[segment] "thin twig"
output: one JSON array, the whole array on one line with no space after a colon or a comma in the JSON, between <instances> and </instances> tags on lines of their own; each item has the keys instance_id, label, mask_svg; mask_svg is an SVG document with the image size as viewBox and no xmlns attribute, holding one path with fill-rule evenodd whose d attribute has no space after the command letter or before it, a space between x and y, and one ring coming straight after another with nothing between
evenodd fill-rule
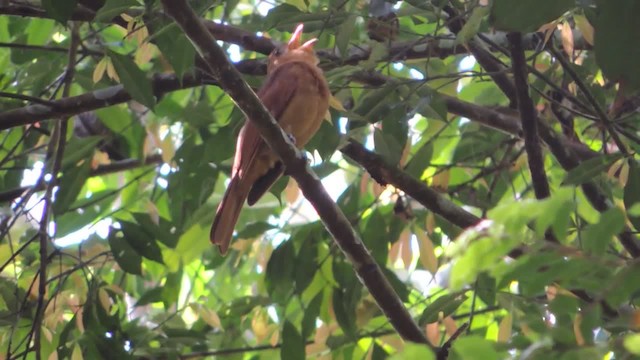
<instances>
[{"instance_id":1,"label":"thin twig","mask_svg":"<svg viewBox=\"0 0 640 360\"><path fill-rule=\"evenodd\" d=\"M37 360L41 359L41 348L40 343L42 322L44 315L44 308L43 308L47 287L47 281L48 247L49 243L48 226L51 212L53 189L57 183L57 175L60 171L66 142L68 119L64 119L56 123L54 134L50 140L50 144L49 149L55 149L51 171L52 178L48 184L44 198L44 206L40 224L39 236L40 234L39 253L40 260L39 273L38 296L37 305L32 328L33 336L33 346ZM80 42L80 37L78 31L78 24L71 24L71 43L69 49L68 62L62 95L68 98L75 72L76 51ZM45 170L42 175L45 176L46 172Z\"/></svg>"},{"instance_id":2,"label":"thin twig","mask_svg":"<svg viewBox=\"0 0 640 360\"><path fill-rule=\"evenodd\" d=\"M571 65L552 45L548 45L548 50L562 66L564 71L571 77L593 108L600 119L601 123L607 130L620 152L626 156L630 155L626 146L622 141L614 127L614 125L605 111L597 100L593 95L590 90L579 75L574 71Z\"/></svg>"},{"instance_id":3,"label":"thin twig","mask_svg":"<svg viewBox=\"0 0 640 360\"><path fill-rule=\"evenodd\" d=\"M522 46L522 38L521 33L515 32L507 34L510 44L510 46L517 102L521 120L526 151L528 158L528 163L534 190L537 199L544 199L550 197L550 190L544 166L544 159L539 140L536 112L533 102L529 94L529 88L527 78L526 60Z\"/></svg>"},{"instance_id":4,"label":"thin twig","mask_svg":"<svg viewBox=\"0 0 640 360\"><path fill-rule=\"evenodd\" d=\"M452 335L443 345L437 354L437 359L439 360L443 360L448 358L449 352L450 349L453 344L454 341L466 331L469 326L469 324L467 323L463 323Z\"/></svg>"}]
</instances>

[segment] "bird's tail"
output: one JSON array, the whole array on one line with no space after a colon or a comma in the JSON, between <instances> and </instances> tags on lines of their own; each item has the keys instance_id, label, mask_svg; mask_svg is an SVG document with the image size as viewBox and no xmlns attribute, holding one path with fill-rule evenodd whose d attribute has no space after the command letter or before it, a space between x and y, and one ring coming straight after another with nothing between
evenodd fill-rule
<instances>
[{"instance_id":1,"label":"bird's tail","mask_svg":"<svg viewBox=\"0 0 640 360\"><path fill-rule=\"evenodd\" d=\"M240 189L238 178L232 178L223 198L218 207L216 213L210 232L210 238L211 242L217 245L221 254L225 255L229 247L235 226L247 196L247 192Z\"/></svg>"}]
</instances>

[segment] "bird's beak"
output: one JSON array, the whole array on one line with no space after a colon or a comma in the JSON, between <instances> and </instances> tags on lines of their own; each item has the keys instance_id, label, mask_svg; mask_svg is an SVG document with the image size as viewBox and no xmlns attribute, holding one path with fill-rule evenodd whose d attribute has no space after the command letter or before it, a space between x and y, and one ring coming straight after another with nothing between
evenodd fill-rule
<instances>
[{"instance_id":1,"label":"bird's beak","mask_svg":"<svg viewBox=\"0 0 640 360\"><path fill-rule=\"evenodd\" d=\"M301 38L303 31L304 26L303 24L299 24L296 28L289 42L288 43L288 48L291 50L296 49L300 47L301 39Z\"/></svg>"}]
</instances>

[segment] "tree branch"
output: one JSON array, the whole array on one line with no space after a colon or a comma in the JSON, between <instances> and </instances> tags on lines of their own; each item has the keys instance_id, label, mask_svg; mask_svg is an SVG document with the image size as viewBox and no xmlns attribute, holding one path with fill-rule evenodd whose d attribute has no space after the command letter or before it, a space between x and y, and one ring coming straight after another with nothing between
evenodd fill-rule
<instances>
[{"instance_id":1,"label":"tree branch","mask_svg":"<svg viewBox=\"0 0 640 360\"><path fill-rule=\"evenodd\" d=\"M423 183L407 174L403 171L389 164L380 156L367 150L363 145L352 139L350 139L345 146L340 151L364 167L374 180L383 185L390 184L403 191L421 204L426 208L441 216L453 224L463 229L477 224L481 219L456 205L441 194L430 188Z\"/></svg>"},{"instance_id":2,"label":"tree branch","mask_svg":"<svg viewBox=\"0 0 640 360\"><path fill-rule=\"evenodd\" d=\"M53 136L51 137L47 153L54 157L47 156L47 160L52 160L51 168L52 180L46 185L46 192L44 198L44 205L40 223L39 234L39 258L40 262L38 276L38 293L37 304L30 336L33 336L33 344L36 359L41 359L41 340L42 326L44 315L44 302L47 290L48 246L50 242L50 238L48 234L49 219L51 214L53 202L53 189L57 184L58 174L60 171L66 143L68 122L68 118L64 118L60 122L56 123ZM63 97L68 97L70 92L75 71L77 49L80 45L80 38L77 24L71 24L71 40L68 55L68 63L65 71L62 94ZM47 171L43 171L39 183L44 184L44 182Z\"/></svg>"},{"instance_id":3,"label":"tree branch","mask_svg":"<svg viewBox=\"0 0 640 360\"><path fill-rule=\"evenodd\" d=\"M217 45L216 41L205 28L185 0L162 0L167 13L172 17L194 44L207 63L212 73L219 81L221 86L236 102L241 109L259 130L265 141L282 160L291 176L297 181L302 192L318 213L324 224L353 266L360 279L368 289L383 312L404 340L428 344L425 335L415 322L371 255L342 212L332 200L322 185L319 178L310 170L306 157L295 147L255 94L228 60L223 50Z\"/></svg>"},{"instance_id":4,"label":"tree branch","mask_svg":"<svg viewBox=\"0 0 640 360\"><path fill-rule=\"evenodd\" d=\"M122 85L117 85L76 96L63 98L55 101L51 101L50 105L36 104L10 110L0 113L0 130L5 130L17 126L26 125L53 118L75 115L80 113L130 101L132 98ZM204 77L192 76L186 76L180 79L173 75L160 74L155 76L152 81L155 96L159 97L168 92L208 84L214 84L211 80Z\"/></svg>"},{"instance_id":5,"label":"tree branch","mask_svg":"<svg viewBox=\"0 0 640 360\"><path fill-rule=\"evenodd\" d=\"M540 146L537 126L536 111L532 100L529 94L529 87L527 79L527 66L520 33L514 32L507 35L511 46L510 46L517 102L521 120L525 145L534 191L537 199L544 199L550 197L550 190L544 166L544 157Z\"/></svg>"}]
</instances>

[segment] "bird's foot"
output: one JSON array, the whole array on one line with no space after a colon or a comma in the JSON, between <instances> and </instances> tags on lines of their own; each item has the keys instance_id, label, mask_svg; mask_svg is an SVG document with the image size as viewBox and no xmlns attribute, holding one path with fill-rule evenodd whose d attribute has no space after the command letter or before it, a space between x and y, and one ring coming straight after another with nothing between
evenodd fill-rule
<instances>
[{"instance_id":1,"label":"bird's foot","mask_svg":"<svg viewBox=\"0 0 640 360\"><path fill-rule=\"evenodd\" d=\"M292 135L294 134L288 133L286 133L287 136L291 142L295 145L296 143L296 138Z\"/></svg>"}]
</instances>

